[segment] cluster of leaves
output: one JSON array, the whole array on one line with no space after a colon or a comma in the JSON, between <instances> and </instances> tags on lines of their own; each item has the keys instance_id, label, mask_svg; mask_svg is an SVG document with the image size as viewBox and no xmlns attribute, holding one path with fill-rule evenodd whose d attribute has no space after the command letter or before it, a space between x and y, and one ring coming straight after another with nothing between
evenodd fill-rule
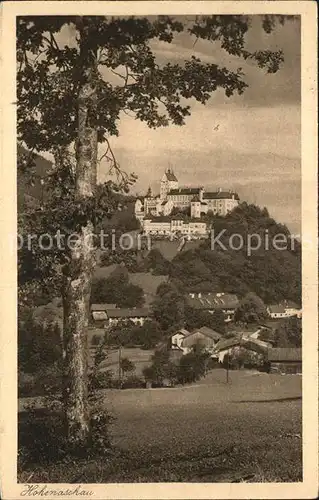
<instances>
[{"instance_id":1,"label":"cluster of leaves","mask_svg":"<svg viewBox=\"0 0 319 500\"><path fill-rule=\"evenodd\" d=\"M159 323L153 320L146 320L143 325L136 325L130 321L125 322L120 325L113 326L107 334L107 343L112 344L126 346L140 346L144 349L150 349L154 347L166 337L159 324Z\"/></svg>"},{"instance_id":2,"label":"cluster of leaves","mask_svg":"<svg viewBox=\"0 0 319 500\"><path fill-rule=\"evenodd\" d=\"M239 307L236 309L234 318L236 322L240 322L245 324L259 322L265 320L269 317L266 307L262 299L252 292L249 292L244 296L240 302Z\"/></svg>"},{"instance_id":3,"label":"cluster of leaves","mask_svg":"<svg viewBox=\"0 0 319 500\"><path fill-rule=\"evenodd\" d=\"M252 369L256 369L261 370L266 369L266 362L264 354L257 353L251 350L246 349L243 347L236 347L231 350L229 354L226 354L223 360L223 366L232 369L239 369L243 368Z\"/></svg>"},{"instance_id":4,"label":"cluster of leaves","mask_svg":"<svg viewBox=\"0 0 319 500\"><path fill-rule=\"evenodd\" d=\"M205 326L210 328L220 333L224 334L226 329L225 322L225 316L222 310L216 310L213 314L186 306L185 307L185 328L190 331L196 328L199 328Z\"/></svg>"},{"instance_id":5,"label":"cluster of leaves","mask_svg":"<svg viewBox=\"0 0 319 500\"><path fill-rule=\"evenodd\" d=\"M63 26L67 26L70 32L86 31L86 50L95 55L95 84L97 92L97 105L94 111L94 124L98 131L99 142L105 141L109 135L117 135L121 111L131 112L139 119L146 122L150 127L166 126L170 123L181 125L191 109L182 100L193 98L204 105L217 88L223 88L228 97L235 92L242 93L247 86L242 70L232 71L213 63L205 64L194 57L182 64L158 64L151 45L155 39L170 44L177 35L185 30L194 38L219 42L225 51L240 58L252 60L268 72L276 72L283 59L281 51L250 51L245 48L245 38L251 23L251 16L197 16L193 21L183 22L168 16L161 16L150 19L144 18L114 18L99 16L76 17L72 16L50 17L19 17L17 26L18 96L18 135L29 147L38 151L52 150L54 146L69 145L76 139L77 127L77 99L81 83L83 61L78 43L62 46L57 36ZM269 33L277 22L283 22L283 18L267 17L261 18L265 32ZM105 68L118 77L118 84L111 85L103 76Z\"/></svg>"},{"instance_id":6,"label":"cluster of leaves","mask_svg":"<svg viewBox=\"0 0 319 500\"><path fill-rule=\"evenodd\" d=\"M26 407L24 412L19 414L18 449L19 468L28 468L40 464L49 464L63 461L67 464L71 462L76 458L87 459L109 455L111 448L111 443L109 430L114 418L105 408L103 397L99 391L100 387L98 374L101 363L107 355L102 345L97 351L93 363L93 368L89 375L89 397L88 395L90 414L89 418L90 424L90 434L85 447L72 446L66 432L67 427L63 410L63 402L61 394L62 382L60 376L60 385L58 389L54 386L48 386L45 394L43 408L38 408L33 400Z\"/></svg>"},{"instance_id":7,"label":"cluster of leaves","mask_svg":"<svg viewBox=\"0 0 319 500\"><path fill-rule=\"evenodd\" d=\"M144 272L146 271L145 260L145 255L147 252L146 248L140 250L136 249L130 249L126 250L122 249L115 242L116 249L109 251L108 250L103 252L100 257L100 262L102 266L108 266L116 264L120 265L124 265L128 271L133 273Z\"/></svg>"},{"instance_id":8,"label":"cluster of leaves","mask_svg":"<svg viewBox=\"0 0 319 500\"><path fill-rule=\"evenodd\" d=\"M74 159L66 150L61 158L59 153L56 164L45 172L42 199L36 199L35 205L29 209L22 203L23 211L19 212L18 225L19 244L18 258L19 303L33 303L39 295L46 295L50 298L61 294L63 270L67 268L72 251L82 228L90 222L96 231L96 235L93 239L92 244L97 246L100 240L98 231L106 217L111 217L118 209L118 192L124 190L125 186L110 181L104 184L97 185L94 197L80 198L75 193ZM36 155L36 164L40 170L42 160ZM25 176L18 174L18 183L22 183ZM33 181L27 177L29 184Z\"/></svg>"},{"instance_id":9,"label":"cluster of leaves","mask_svg":"<svg viewBox=\"0 0 319 500\"><path fill-rule=\"evenodd\" d=\"M170 330L174 330L183 326L184 322L184 315L185 305L183 297L175 286L173 286L169 283L163 283L158 287L155 299L152 305L153 307L153 315L155 319L160 325L162 329L166 331Z\"/></svg>"},{"instance_id":10,"label":"cluster of leaves","mask_svg":"<svg viewBox=\"0 0 319 500\"><path fill-rule=\"evenodd\" d=\"M62 348L61 331L58 323L39 324L33 317L32 311L28 309L24 311L20 311L18 325L18 357L19 369L27 373L33 373L39 370L53 365L60 362L62 358Z\"/></svg>"},{"instance_id":11,"label":"cluster of leaves","mask_svg":"<svg viewBox=\"0 0 319 500\"><path fill-rule=\"evenodd\" d=\"M129 282L129 276L126 267L118 266L110 275L108 278L102 278L93 282L92 286L90 299L91 303L110 303L114 304L118 307L136 307L144 305L144 292L142 288Z\"/></svg>"},{"instance_id":12,"label":"cluster of leaves","mask_svg":"<svg viewBox=\"0 0 319 500\"><path fill-rule=\"evenodd\" d=\"M152 357L152 364L143 370L143 374L146 380L150 382L155 386L161 387L167 382L172 385L179 384L192 383L203 377L206 373L209 354L203 350L195 347L195 348L185 355L180 358L179 362L175 362L171 360L169 351L164 349L155 351L154 355Z\"/></svg>"},{"instance_id":13,"label":"cluster of leaves","mask_svg":"<svg viewBox=\"0 0 319 500\"><path fill-rule=\"evenodd\" d=\"M280 322L280 324L274 333L274 343L275 347L295 347L299 348L302 347L302 320L295 316L294 317L288 318Z\"/></svg>"}]
</instances>

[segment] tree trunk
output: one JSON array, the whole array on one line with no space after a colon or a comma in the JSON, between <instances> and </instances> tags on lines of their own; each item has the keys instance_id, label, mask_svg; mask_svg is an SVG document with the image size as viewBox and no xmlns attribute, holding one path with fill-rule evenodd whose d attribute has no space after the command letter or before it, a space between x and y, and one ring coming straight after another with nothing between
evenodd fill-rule
<instances>
[{"instance_id":1,"label":"tree trunk","mask_svg":"<svg viewBox=\"0 0 319 500\"><path fill-rule=\"evenodd\" d=\"M95 261L93 234L94 227L92 221L88 221L79 231L77 235L77 240L68 251L70 261L64 270L63 297L64 328L63 332L64 358L64 374L63 394L68 438L70 445L78 449L84 449L90 437L90 418L88 404L88 355L87 332L89 313L89 302L91 287L91 282ZM83 20L79 18L77 27L80 35L81 75L78 103L78 135L76 145L76 197L82 202L95 194L97 171L97 149L98 145L96 128L90 125L90 118L96 98L96 92L94 85L95 66L96 62L94 55L87 42L89 36Z\"/></svg>"}]
</instances>

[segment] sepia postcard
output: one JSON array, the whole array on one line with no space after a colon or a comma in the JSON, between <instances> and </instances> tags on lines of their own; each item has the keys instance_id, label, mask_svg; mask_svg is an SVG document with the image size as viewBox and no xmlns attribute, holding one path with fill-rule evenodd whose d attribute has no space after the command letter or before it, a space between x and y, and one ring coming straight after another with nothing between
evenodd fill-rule
<instances>
[{"instance_id":1,"label":"sepia postcard","mask_svg":"<svg viewBox=\"0 0 319 500\"><path fill-rule=\"evenodd\" d=\"M308 1L61 1L4 1L1 6L1 249L0 253L1 379L1 499L12 500L25 498L160 499L302 499L318 497L318 219L317 118L317 3Z\"/></svg>"}]
</instances>

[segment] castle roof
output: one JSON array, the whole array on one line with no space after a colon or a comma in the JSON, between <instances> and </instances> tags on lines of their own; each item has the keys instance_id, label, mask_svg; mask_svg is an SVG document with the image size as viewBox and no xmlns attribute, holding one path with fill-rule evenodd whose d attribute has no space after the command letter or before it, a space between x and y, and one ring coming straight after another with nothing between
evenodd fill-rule
<instances>
[{"instance_id":1,"label":"castle roof","mask_svg":"<svg viewBox=\"0 0 319 500\"><path fill-rule=\"evenodd\" d=\"M168 169L165 173L166 177L168 181L177 182L178 182L178 180L172 170Z\"/></svg>"},{"instance_id":2,"label":"castle roof","mask_svg":"<svg viewBox=\"0 0 319 500\"><path fill-rule=\"evenodd\" d=\"M173 189L168 192L168 195L180 195L178 194L185 195L194 195L199 194L201 188L197 187L198 188L183 188Z\"/></svg>"},{"instance_id":3,"label":"castle roof","mask_svg":"<svg viewBox=\"0 0 319 500\"><path fill-rule=\"evenodd\" d=\"M203 197L205 199L232 199L233 194L236 200L239 200L239 197L237 193L229 191L218 191L216 192L204 192Z\"/></svg>"}]
</instances>

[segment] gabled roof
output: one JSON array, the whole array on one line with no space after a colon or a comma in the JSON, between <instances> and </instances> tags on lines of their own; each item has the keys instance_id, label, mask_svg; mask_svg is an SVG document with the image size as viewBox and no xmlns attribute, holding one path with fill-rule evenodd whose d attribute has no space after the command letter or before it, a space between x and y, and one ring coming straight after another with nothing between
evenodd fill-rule
<instances>
[{"instance_id":1,"label":"gabled roof","mask_svg":"<svg viewBox=\"0 0 319 500\"><path fill-rule=\"evenodd\" d=\"M194 297L188 295L186 300L189 306L198 309L207 309L205 310L214 309L235 309L238 307L239 303L238 297L234 294L222 293L201 293L199 297L196 293Z\"/></svg>"},{"instance_id":2,"label":"gabled roof","mask_svg":"<svg viewBox=\"0 0 319 500\"><path fill-rule=\"evenodd\" d=\"M269 347L268 343L265 342L258 339L251 339L243 340L242 338L241 345L245 348L261 354L262 354L266 353Z\"/></svg>"},{"instance_id":3,"label":"gabled roof","mask_svg":"<svg viewBox=\"0 0 319 500\"><path fill-rule=\"evenodd\" d=\"M267 353L268 355L268 361L272 361L276 362L281 361L283 362L288 361L292 361L301 362L302 360L302 349L300 348L270 348Z\"/></svg>"},{"instance_id":4,"label":"gabled roof","mask_svg":"<svg viewBox=\"0 0 319 500\"><path fill-rule=\"evenodd\" d=\"M219 341L215 347L215 351L218 352L237 346L239 346L241 343L241 337L240 335L238 336L227 339L222 339Z\"/></svg>"},{"instance_id":5,"label":"gabled roof","mask_svg":"<svg viewBox=\"0 0 319 500\"><path fill-rule=\"evenodd\" d=\"M191 200L191 202L199 202L200 200L199 195L196 194Z\"/></svg>"},{"instance_id":6,"label":"gabled roof","mask_svg":"<svg viewBox=\"0 0 319 500\"><path fill-rule=\"evenodd\" d=\"M218 191L214 192L204 192L203 197L205 199L232 199L232 195L238 202L239 198L239 197L237 193L236 192L228 191Z\"/></svg>"},{"instance_id":7,"label":"gabled roof","mask_svg":"<svg viewBox=\"0 0 319 500\"><path fill-rule=\"evenodd\" d=\"M106 309L114 309L116 308L116 304L111 304L105 303L103 304L92 304L90 308L92 312L95 311L106 311Z\"/></svg>"},{"instance_id":8,"label":"gabled roof","mask_svg":"<svg viewBox=\"0 0 319 500\"><path fill-rule=\"evenodd\" d=\"M182 328L174 332L171 336L172 337L177 334L181 334L185 336L187 336L191 333L186 329Z\"/></svg>"},{"instance_id":9,"label":"gabled roof","mask_svg":"<svg viewBox=\"0 0 319 500\"><path fill-rule=\"evenodd\" d=\"M118 308L114 309L106 309L106 313L109 318L125 318L144 317L149 317L151 313L149 309L147 308Z\"/></svg>"},{"instance_id":10,"label":"gabled roof","mask_svg":"<svg viewBox=\"0 0 319 500\"><path fill-rule=\"evenodd\" d=\"M195 329L191 332L190 332L188 336L189 336L195 333L199 332L204 335L209 337L216 341L220 340L222 337L222 335L209 327L204 326L198 329Z\"/></svg>"}]
</instances>

